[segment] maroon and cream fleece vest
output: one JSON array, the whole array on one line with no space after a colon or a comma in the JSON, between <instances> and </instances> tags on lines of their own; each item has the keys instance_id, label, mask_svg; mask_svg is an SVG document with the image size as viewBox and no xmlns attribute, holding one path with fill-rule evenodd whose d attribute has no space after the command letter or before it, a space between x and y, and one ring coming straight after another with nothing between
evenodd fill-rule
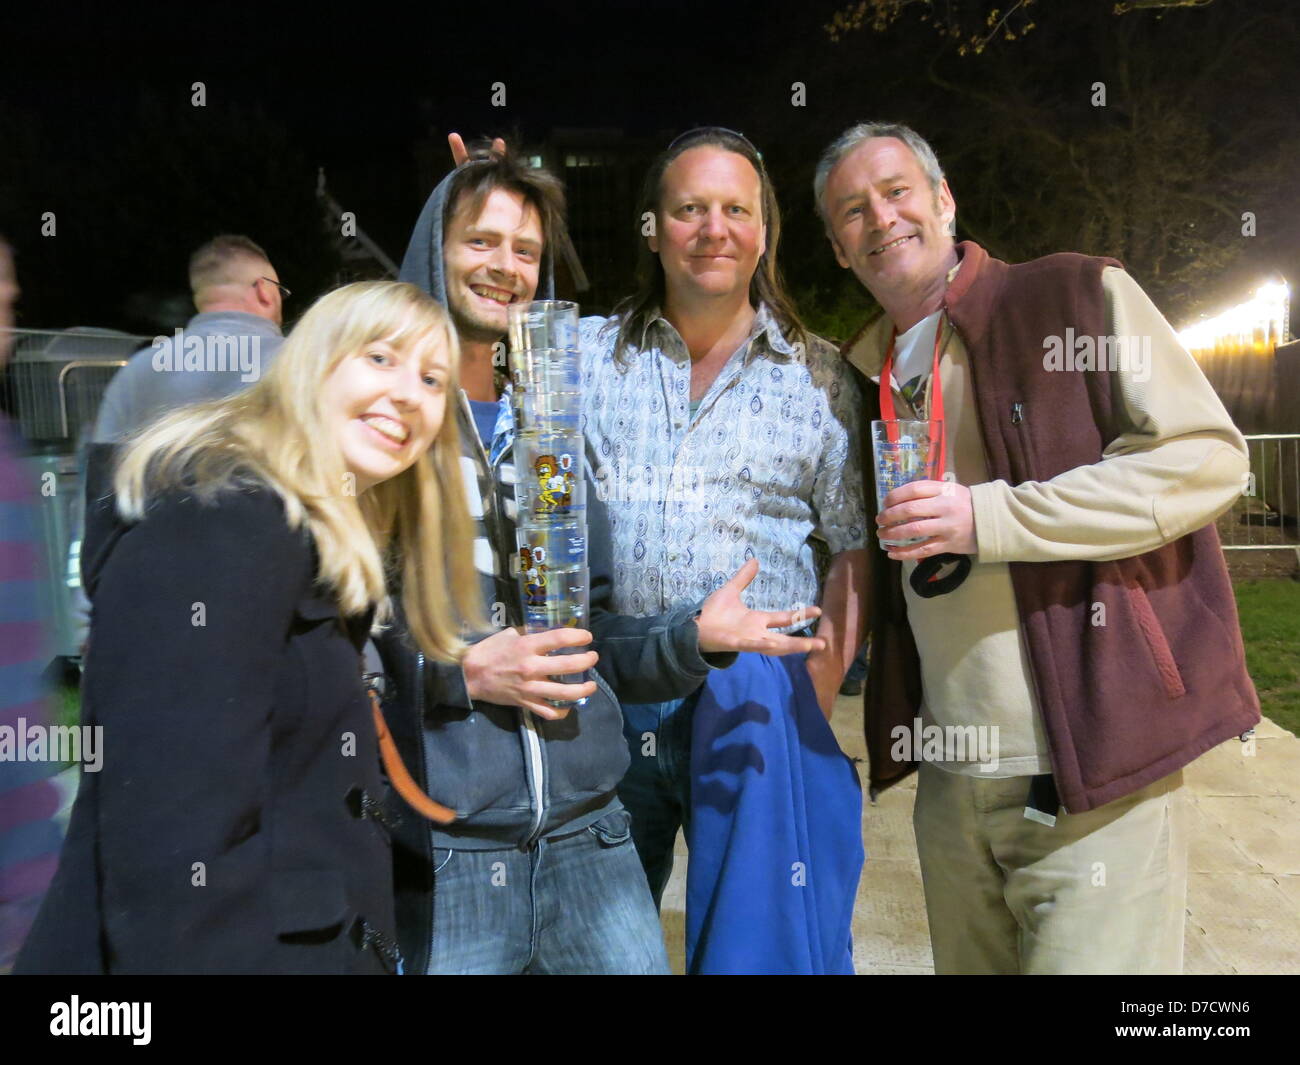
<instances>
[{"instance_id":1,"label":"maroon and cream fleece vest","mask_svg":"<svg viewBox=\"0 0 1300 1065\"><path fill-rule=\"evenodd\" d=\"M1258 698L1246 671L1235 601L1216 531L1212 524L1151 551L1119 561L1013 562L1009 566L1057 788L1066 811L1082 813L1128 794L1188 764L1208 749L1252 727L1260 718ZM1101 270L1118 262L1074 254L1060 254L1013 266L992 258L978 244L959 244L963 265L946 295L947 312L969 351L972 384L990 478L1015 484L1047 480L1076 467L1100 462L1105 448L1119 435L1112 410L1118 386L1113 371L1048 372L1042 363L1046 337L1103 336L1109 331ZM916 766L891 759L891 729L911 725L922 699L919 656L906 618L900 563L873 549L872 663L864 701L872 787L879 790L907 775ZM878 417L878 389L866 389L871 417Z\"/></svg>"}]
</instances>

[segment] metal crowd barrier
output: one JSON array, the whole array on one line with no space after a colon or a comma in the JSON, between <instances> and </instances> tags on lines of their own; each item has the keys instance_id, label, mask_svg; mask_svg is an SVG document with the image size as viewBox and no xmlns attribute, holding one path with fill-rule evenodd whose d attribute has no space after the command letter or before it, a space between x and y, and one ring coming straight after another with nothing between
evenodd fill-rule
<instances>
[{"instance_id":1,"label":"metal crowd barrier","mask_svg":"<svg viewBox=\"0 0 1300 1065\"><path fill-rule=\"evenodd\" d=\"M1294 550L1300 561L1300 433L1246 435L1251 470L1241 496L1219 521L1218 526L1224 550Z\"/></svg>"}]
</instances>

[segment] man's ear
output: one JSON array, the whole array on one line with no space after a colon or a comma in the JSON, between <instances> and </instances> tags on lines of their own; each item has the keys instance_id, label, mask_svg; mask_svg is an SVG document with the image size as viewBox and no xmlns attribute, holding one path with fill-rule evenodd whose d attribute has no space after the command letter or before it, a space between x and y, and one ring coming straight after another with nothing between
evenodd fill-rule
<instances>
[{"instance_id":1,"label":"man's ear","mask_svg":"<svg viewBox=\"0 0 1300 1065\"><path fill-rule=\"evenodd\" d=\"M940 217L944 220L949 231L953 230L953 222L955 218L956 210L955 200L952 195L946 179L943 179L936 193L936 198L939 208Z\"/></svg>"},{"instance_id":2,"label":"man's ear","mask_svg":"<svg viewBox=\"0 0 1300 1065\"><path fill-rule=\"evenodd\" d=\"M761 228L759 247L759 257L766 253L767 247L766 239L767 235L767 225L764 223Z\"/></svg>"},{"instance_id":3,"label":"man's ear","mask_svg":"<svg viewBox=\"0 0 1300 1065\"><path fill-rule=\"evenodd\" d=\"M842 268L850 269L851 265L842 247L835 237L828 229L827 235L832 247L833 252L837 262Z\"/></svg>"},{"instance_id":4,"label":"man's ear","mask_svg":"<svg viewBox=\"0 0 1300 1065\"><path fill-rule=\"evenodd\" d=\"M272 302L270 297L263 287L271 283L262 281L258 278L250 287L251 293L251 298L258 312L271 310Z\"/></svg>"}]
</instances>

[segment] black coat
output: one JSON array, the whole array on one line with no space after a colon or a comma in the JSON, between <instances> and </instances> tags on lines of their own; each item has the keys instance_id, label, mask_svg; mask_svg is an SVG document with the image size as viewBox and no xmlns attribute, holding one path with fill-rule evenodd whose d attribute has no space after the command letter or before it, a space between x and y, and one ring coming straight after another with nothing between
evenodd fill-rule
<instances>
[{"instance_id":1,"label":"black coat","mask_svg":"<svg viewBox=\"0 0 1300 1065\"><path fill-rule=\"evenodd\" d=\"M18 972L97 973L340 973L392 971L395 967L391 844L376 814L384 798L375 733L358 665L369 618L341 620L336 602L314 589L316 561L309 535L289 530L279 498L267 490L226 491L213 506L179 493L152 501L144 522L128 526L96 516L103 530L86 567L94 614L83 689L83 723L103 727L101 771L84 773L57 875L17 965Z\"/></svg>"}]
</instances>

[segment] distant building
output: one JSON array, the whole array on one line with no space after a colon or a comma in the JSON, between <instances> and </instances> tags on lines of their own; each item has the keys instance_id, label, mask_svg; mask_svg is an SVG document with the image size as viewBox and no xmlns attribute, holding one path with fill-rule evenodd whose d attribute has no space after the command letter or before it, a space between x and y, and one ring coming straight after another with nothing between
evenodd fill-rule
<instances>
[{"instance_id":1,"label":"distant building","mask_svg":"<svg viewBox=\"0 0 1300 1065\"><path fill-rule=\"evenodd\" d=\"M389 257L358 225L354 215L344 211L327 188L324 168L319 168L318 173L316 196L322 216L322 224L339 256L340 267L334 283L339 285L362 280L397 280L399 268Z\"/></svg>"},{"instance_id":2,"label":"distant building","mask_svg":"<svg viewBox=\"0 0 1300 1065\"><path fill-rule=\"evenodd\" d=\"M591 288L583 295L584 312L604 313L633 289L635 265L635 241L640 239L640 225L635 216L636 199L643 173L655 153L655 148L639 139L629 139L618 130L558 128L533 152L564 180L569 206L569 228L576 249L586 271Z\"/></svg>"}]
</instances>

